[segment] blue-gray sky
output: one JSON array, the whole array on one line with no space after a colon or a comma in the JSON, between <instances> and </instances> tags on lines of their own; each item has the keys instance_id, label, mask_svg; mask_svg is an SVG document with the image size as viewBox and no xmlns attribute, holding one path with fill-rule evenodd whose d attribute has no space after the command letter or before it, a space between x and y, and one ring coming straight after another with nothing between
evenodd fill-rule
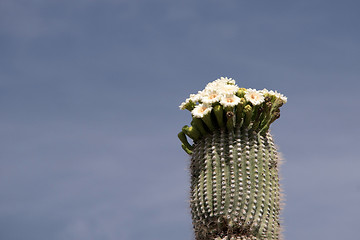
<instances>
[{"instance_id":1,"label":"blue-gray sky","mask_svg":"<svg viewBox=\"0 0 360 240\"><path fill-rule=\"evenodd\" d=\"M190 122L190 113L178 110L179 104L192 93L204 88L205 84L222 76L233 77L240 87L277 89L288 97L288 103L282 107L282 117L272 125L272 133L286 161L281 170L282 182L286 196L286 206L283 212L286 239L298 240L307 239L353 239L358 235L360 191L360 162L357 151L359 146L360 31L359 2L350 0L260 1L235 0L231 1L99 0L0 0L0 239L9 240L138 240L193 239L190 212L188 205L189 189L188 156L182 151L177 135L182 126Z\"/></svg>"}]
</instances>

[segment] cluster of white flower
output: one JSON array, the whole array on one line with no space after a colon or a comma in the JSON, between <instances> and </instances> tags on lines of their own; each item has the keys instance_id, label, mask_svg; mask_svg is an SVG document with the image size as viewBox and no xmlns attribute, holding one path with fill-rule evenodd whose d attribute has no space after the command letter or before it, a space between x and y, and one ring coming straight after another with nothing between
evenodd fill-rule
<instances>
[{"instance_id":1,"label":"cluster of white flower","mask_svg":"<svg viewBox=\"0 0 360 240\"><path fill-rule=\"evenodd\" d=\"M191 94L189 98L179 106L181 110L187 109L191 110L192 115L197 118L201 118L207 114L210 113L214 104L219 103L225 108L229 107L232 108L239 104L241 100L237 94L240 88L235 84L235 80L231 78L221 77L221 78L207 84L204 90L200 91L196 94ZM275 91L269 91L265 89L259 91L254 89L248 88L250 89L244 89L244 94L243 96L247 102L249 102L253 105L259 105L265 101L265 96L274 96L281 99L286 104L287 98L283 95ZM187 106L192 105L190 109Z\"/></svg>"}]
</instances>

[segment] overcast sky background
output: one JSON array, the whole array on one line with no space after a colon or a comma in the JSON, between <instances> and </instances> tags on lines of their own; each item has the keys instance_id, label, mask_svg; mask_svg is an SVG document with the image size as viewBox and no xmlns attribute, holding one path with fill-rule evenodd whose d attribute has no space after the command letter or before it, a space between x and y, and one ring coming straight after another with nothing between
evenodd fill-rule
<instances>
[{"instance_id":1,"label":"overcast sky background","mask_svg":"<svg viewBox=\"0 0 360 240\"><path fill-rule=\"evenodd\" d=\"M360 60L359 1L344 0L266 1L235 0L231 1L99 0L0 0L0 239L5 240L169 240L189 240L193 238L189 203L189 174L187 170L189 158L181 148L177 135L182 126L190 123L190 113L178 109L179 104L191 94L204 88L207 83L222 76L233 77L240 87L277 90L288 96L288 103L282 107L282 116L272 126L272 133L286 161L281 170L282 183L286 196L286 205L283 215L286 239L297 240L309 239L352 240L358 235L360 208L359 116Z\"/></svg>"}]
</instances>

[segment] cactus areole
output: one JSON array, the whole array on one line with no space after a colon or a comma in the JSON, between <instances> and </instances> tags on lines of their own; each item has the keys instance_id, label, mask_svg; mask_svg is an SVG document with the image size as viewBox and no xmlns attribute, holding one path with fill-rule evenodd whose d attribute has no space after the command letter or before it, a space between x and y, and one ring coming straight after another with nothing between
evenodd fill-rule
<instances>
[{"instance_id":1,"label":"cactus areole","mask_svg":"<svg viewBox=\"0 0 360 240\"><path fill-rule=\"evenodd\" d=\"M191 111L192 119L190 126L184 126L178 136L182 143L182 147L191 157L190 167L191 177L191 184L190 205L196 240L233 240L237 239L246 240L274 240L281 239L281 230L279 217L281 201L278 168L280 160L269 129L270 124L280 117L280 107L288 101L285 96L275 91L239 88L233 79L223 77L208 84L203 91L193 94L180 105L180 109Z\"/></svg>"}]
</instances>

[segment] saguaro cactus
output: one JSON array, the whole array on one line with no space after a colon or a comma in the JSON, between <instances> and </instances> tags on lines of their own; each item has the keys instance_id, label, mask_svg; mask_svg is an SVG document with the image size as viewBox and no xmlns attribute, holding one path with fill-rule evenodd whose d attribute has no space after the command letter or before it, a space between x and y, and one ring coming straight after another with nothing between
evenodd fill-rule
<instances>
[{"instance_id":1,"label":"saguaro cactus","mask_svg":"<svg viewBox=\"0 0 360 240\"><path fill-rule=\"evenodd\" d=\"M281 116L279 108L288 101L285 96L275 91L239 88L231 78L220 78L208 84L203 91L193 94L180 105L180 109L186 109L192 112L192 119L191 126L184 126L178 136L182 143L182 147L191 157L190 169L191 175L191 199L190 204L196 240L233 240L237 239L246 240L268 240L281 238L281 230L279 216L281 200L278 171L279 159L269 128L270 124ZM189 143L188 139L192 139L192 143Z\"/></svg>"}]
</instances>

